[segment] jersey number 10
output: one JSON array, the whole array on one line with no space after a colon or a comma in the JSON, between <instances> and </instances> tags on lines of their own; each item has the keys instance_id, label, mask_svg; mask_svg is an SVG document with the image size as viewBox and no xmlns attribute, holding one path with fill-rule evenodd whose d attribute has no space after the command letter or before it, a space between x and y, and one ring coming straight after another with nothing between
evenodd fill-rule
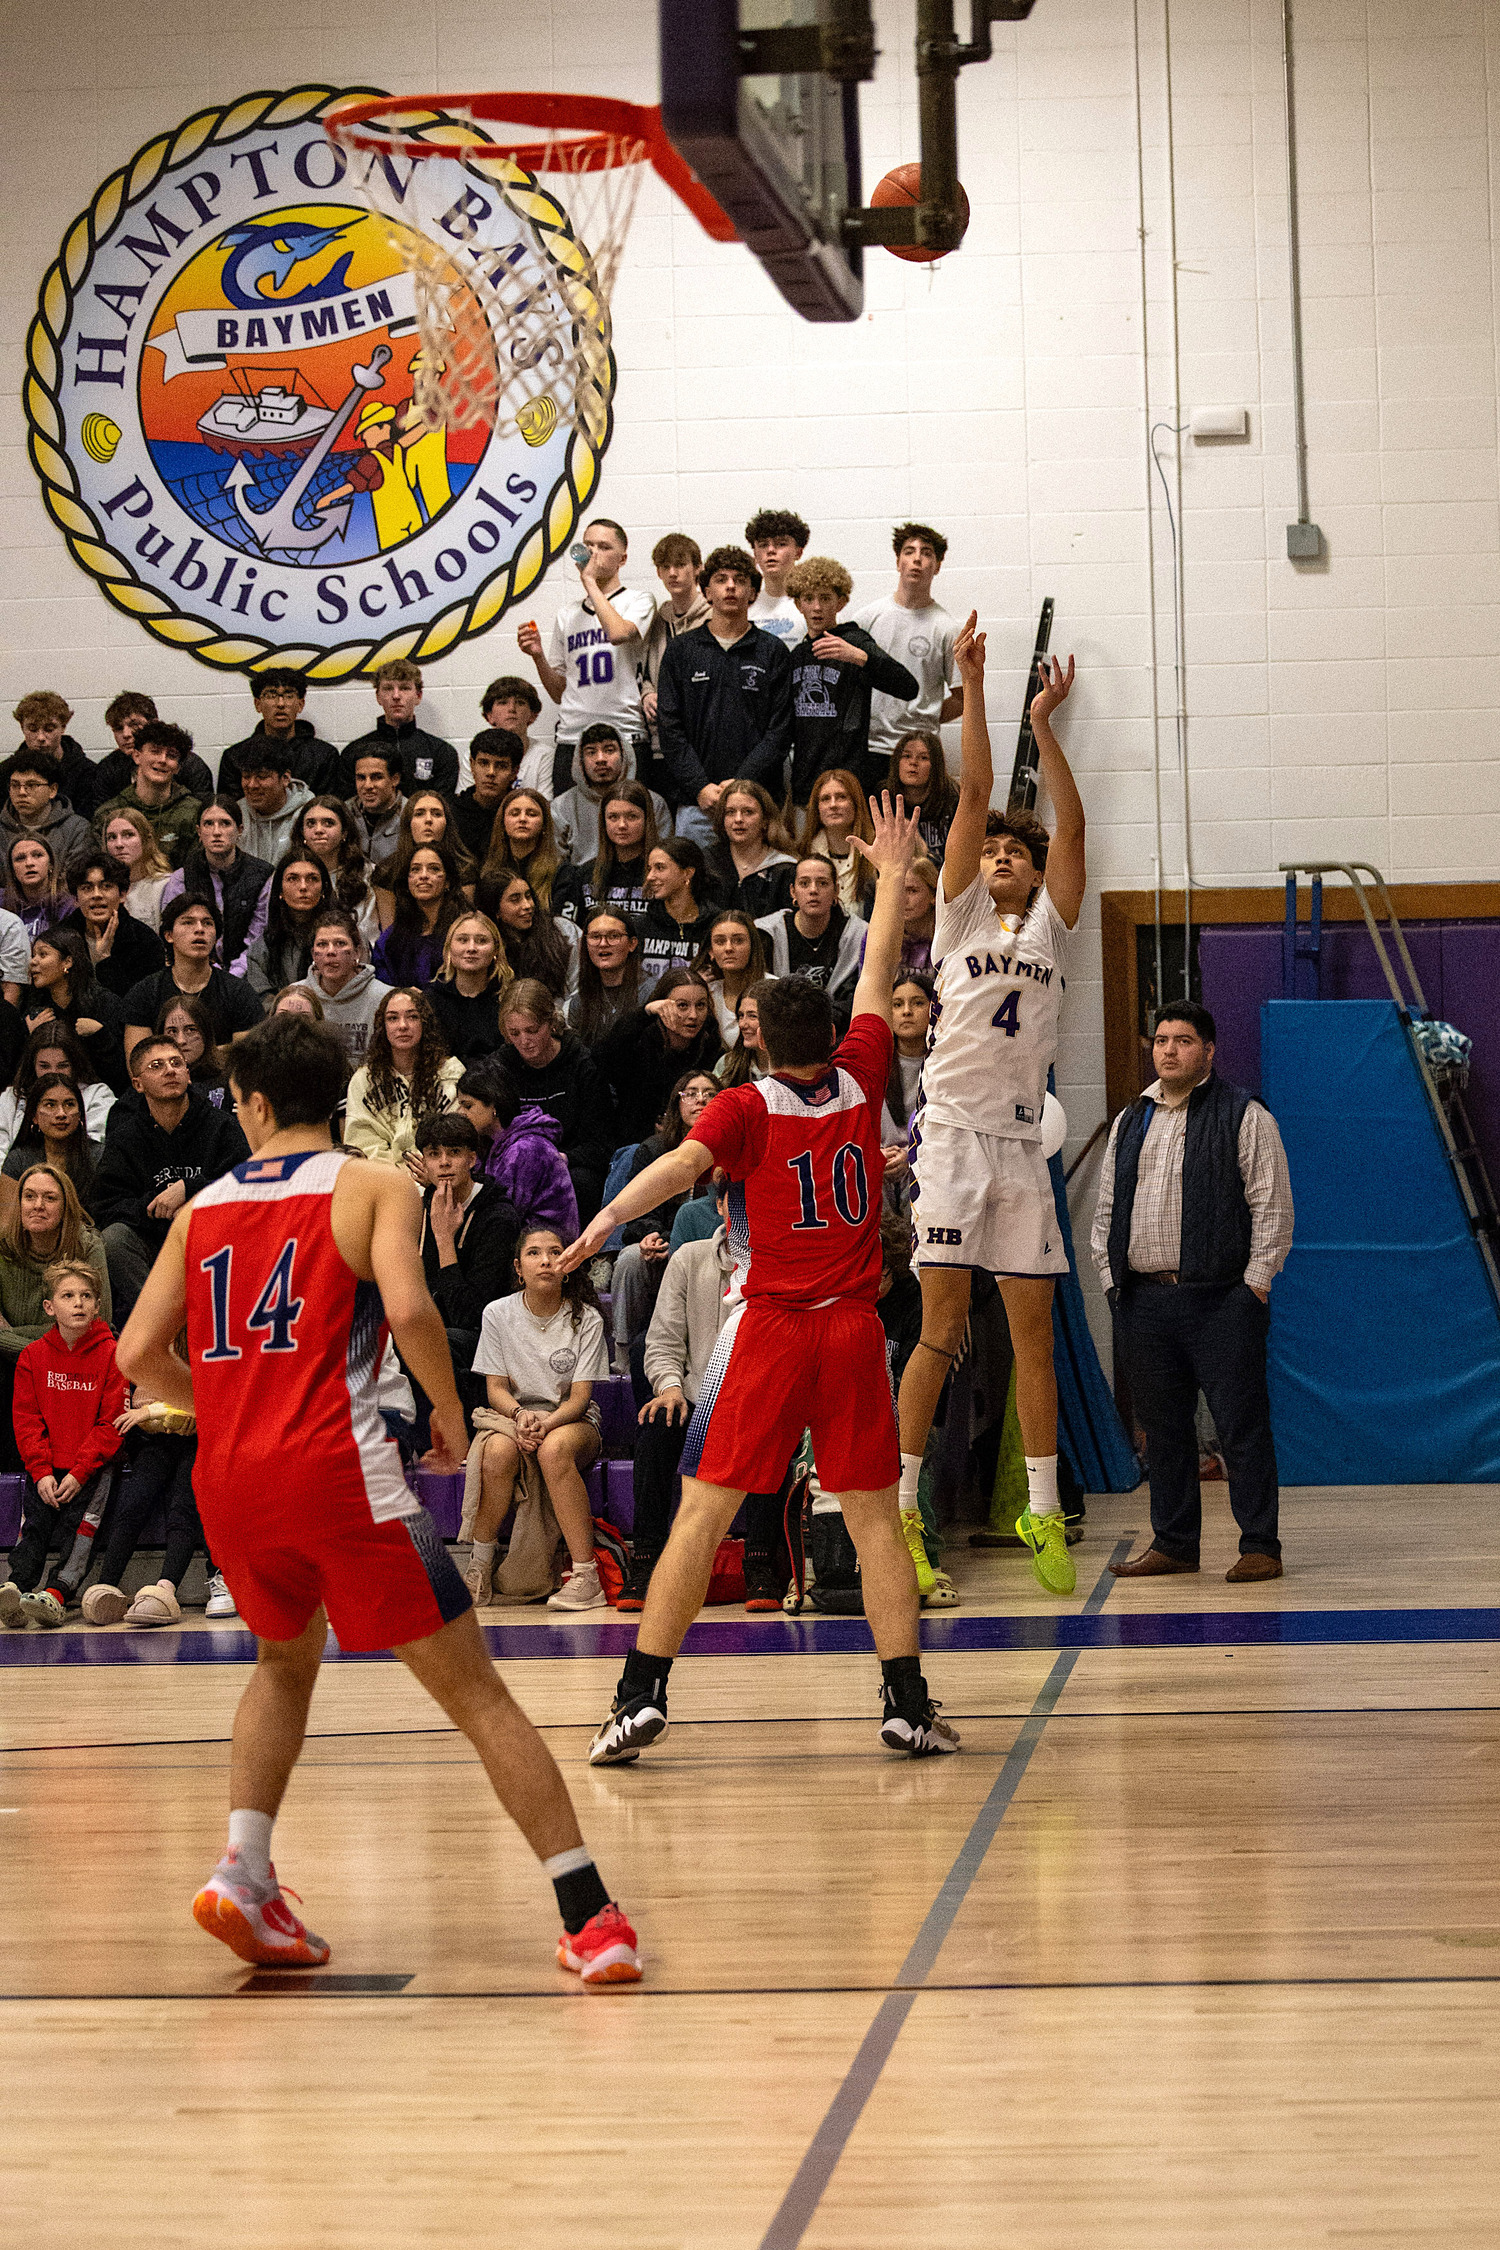
<instances>
[{"instance_id":1,"label":"jersey number 10","mask_svg":"<svg viewBox=\"0 0 1500 2250\"><path fill-rule=\"evenodd\" d=\"M840 1217L852 1227L864 1223L869 1207L867 1180L862 1150L851 1141L840 1147L833 1158L831 1169L831 1185L833 1201ZM805 1152L788 1161L788 1167L797 1174L802 1213L791 1231L826 1229L830 1222L820 1214L811 1152Z\"/></svg>"},{"instance_id":2,"label":"jersey number 10","mask_svg":"<svg viewBox=\"0 0 1500 2250\"><path fill-rule=\"evenodd\" d=\"M296 1237L285 1242L245 1324L247 1331L265 1331L261 1346L262 1353L289 1353L299 1348L292 1333L303 1311L303 1300L292 1296L293 1263L298 1245ZM209 1276L213 1335L211 1347L202 1354L201 1364L236 1362L244 1355L230 1340L230 1300L232 1277L233 1246L227 1246L202 1261L200 1270Z\"/></svg>"}]
</instances>

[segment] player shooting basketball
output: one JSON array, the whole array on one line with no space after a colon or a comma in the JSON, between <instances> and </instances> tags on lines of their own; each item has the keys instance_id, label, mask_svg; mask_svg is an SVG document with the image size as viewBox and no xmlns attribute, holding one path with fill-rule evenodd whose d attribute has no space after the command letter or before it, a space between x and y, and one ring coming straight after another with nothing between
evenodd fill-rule
<instances>
[{"instance_id":1,"label":"player shooting basketball","mask_svg":"<svg viewBox=\"0 0 1500 2250\"><path fill-rule=\"evenodd\" d=\"M1041 775L1055 809L1053 835L1028 812L991 813L992 762L984 699L985 639L972 612L953 652L964 682L961 797L948 838L937 895L932 954L938 982L920 1104L912 1122L912 1222L923 1309L922 1338L910 1358L900 1387L901 1509L908 1523L917 1520L919 1472L943 1384L962 1346L975 1268L995 1274L1005 1307L1015 1356L1017 1410L1026 1457L1028 1504L1016 1524L1040 1583L1054 1594L1072 1593L1076 1582L1057 1491L1057 1404L1052 1325L1053 1276L1068 1271L1040 1132L1047 1077L1055 1056L1068 936L1076 925L1085 887L1085 820L1081 798L1049 720L1071 691L1075 666L1052 663L1030 707Z\"/></svg>"}]
</instances>

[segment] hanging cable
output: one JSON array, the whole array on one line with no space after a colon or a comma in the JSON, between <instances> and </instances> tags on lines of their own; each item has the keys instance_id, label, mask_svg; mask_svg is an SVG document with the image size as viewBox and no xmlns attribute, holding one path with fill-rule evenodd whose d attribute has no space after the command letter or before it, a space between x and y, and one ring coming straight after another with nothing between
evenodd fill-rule
<instances>
[{"instance_id":1,"label":"hanging cable","mask_svg":"<svg viewBox=\"0 0 1500 2250\"><path fill-rule=\"evenodd\" d=\"M1194 882L1191 847L1191 818L1187 755L1187 722L1184 670L1185 622L1185 585L1176 520L1173 524L1174 574L1174 613L1177 685L1177 729L1181 799L1184 902L1183 998L1191 998L1192 891ZM1165 118L1172 317L1173 421L1169 428L1178 439L1185 425L1182 408L1179 279L1175 177L1175 126L1172 71L1171 0L1163 0ZM1179 443L1175 459L1177 519L1183 516L1182 457Z\"/></svg>"},{"instance_id":2,"label":"hanging cable","mask_svg":"<svg viewBox=\"0 0 1500 2250\"><path fill-rule=\"evenodd\" d=\"M1177 521L1170 485L1155 443L1159 431L1178 436L1188 425L1157 422L1148 435L1152 459L1161 482L1170 528L1174 595L1173 610L1174 644L1175 729L1182 805L1184 880L1184 938L1183 997L1191 998L1191 903L1192 875L1188 825L1189 818L1185 696L1182 649L1182 568Z\"/></svg>"},{"instance_id":3,"label":"hanging cable","mask_svg":"<svg viewBox=\"0 0 1500 2250\"><path fill-rule=\"evenodd\" d=\"M1137 145L1137 179L1143 421L1147 437L1147 457L1145 461L1148 553L1148 594L1151 671L1154 832L1153 880L1155 997L1158 1007L1165 997L1163 950L1162 896L1163 842L1160 735L1161 723L1158 658L1158 611L1156 587L1156 557L1152 479L1149 305L1141 49L1140 0L1133 0L1134 80Z\"/></svg>"}]
</instances>

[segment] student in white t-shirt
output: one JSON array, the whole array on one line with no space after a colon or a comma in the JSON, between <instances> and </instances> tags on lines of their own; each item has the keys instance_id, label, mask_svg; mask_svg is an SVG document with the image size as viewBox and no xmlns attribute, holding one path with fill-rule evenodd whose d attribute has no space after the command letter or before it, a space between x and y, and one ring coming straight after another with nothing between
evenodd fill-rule
<instances>
[{"instance_id":1,"label":"student in white t-shirt","mask_svg":"<svg viewBox=\"0 0 1500 2250\"><path fill-rule=\"evenodd\" d=\"M932 956L937 978L933 1025L912 1132L911 1220L922 1299L922 1332L902 1378L899 1403L902 1511L917 1510L918 1472L943 1383L962 1345L974 1268L994 1274L1004 1303L1015 1357L1017 1409L1026 1458L1029 1504L1015 1523L1040 1584L1055 1595L1071 1594L1076 1581L1057 1490L1057 1410L1052 1313L1054 1277L1068 1269L1040 1132L1048 1071L1054 1059L1070 935L1077 923L1085 887L1085 818L1079 792L1049 720L1072 688L1073 662L1052 665L1031 705L1040 774L1055 815L1052 835L1028 812L991 813L992 763L984 706L985 638L971 613L955 649L966 687L961 791L938 883Z\"/></svg>"},{"instance_id":2,"label":"student in white t-shirt","mask_svg":"<svg viewBox=\"0 0 1500 2250\"><path fill-rule=\"evenodd\" d=\"M532 745L528 733L541 714L541 699L532 683L518 675L501 675L487 686L480 701L486 727L515 734L522 742L522 758L512 786L534 789L552 801L551 781L554 746L551 740Z\"/></svg>"},{"instance_id":3,"label":"student in white t-shirt","mask_svg":"<svg viewBox=\"0 0 1500 2250\"><path fill-rule=\"evenodd\" d=\"M801 559L810 537L809 526L792 510L761 509L746 523L745 536L762 577L762 587L750 606L749 620L790 646L804 639L806 624L787 588L788 575Z\"/></svg>"},{"instance_id":4,"label":"student in white t-shirt","mask_svg":"<svg viewBox=\"0 0 1500 2250\"><path fill-rule=\"evenodd\" d=\"M535 1461L568 1547L573 1568L548 1606L580 1611L606 1606L595 1561L592 1513L583 1475L600 1453L599 1411L592 1403L592 1384L610 1374L603 1322L584 1272L563 1277L559 1269L564 1245L555 1228L531 1225L520 1231L515 1261L518 1291L485 1307L473 1369L486 1377L489 1408L511 1420L516 1435L491 1434L484 1448L482 1495L474 1523L473 1553L466 1581L477 1608L490 1604L497 1535L513 1504L525 1456Z\"/></svg>"},{"instance_id":5,"label":"student in white t-shirt","mask_svg":"<svg viewBox=\"0 0 1500 2250\"><path fill-rule=\"evenodd\" d=\"M559 611L545 655L539 629L530 621L519 628L517 645L533 662L544 690L559 707L552 795L570 786L573 753L584 728L599 721L617 726L640 752L648 737L641 704L641 681L645 665L645 638L656 620L656 604L651 594L623 587L621 574L629 553L626 531L613 520L600 518L586 525L581 537L591 556L580 572L583 600Z\"/></svg>"},{"instance_id":6,"label":"student in white t-shirt","mask_svg":"<svg viewBox=\"0 0 1500 2250\"><path fill-rule=\"evenodd\" d=\"M920 695L910 702L878 691L872 697L868 750L872 759L888 759L903 739L914 733L935 733L941 724L962 714L965 693L954 664L957 620L932 598L932 585L946 555L948 540L930 526L912 522L895 526L892 537L898 573L894 594L857 610L850 621L866 629L880 647L919 679Z\"/></svg>"}]
</instances>

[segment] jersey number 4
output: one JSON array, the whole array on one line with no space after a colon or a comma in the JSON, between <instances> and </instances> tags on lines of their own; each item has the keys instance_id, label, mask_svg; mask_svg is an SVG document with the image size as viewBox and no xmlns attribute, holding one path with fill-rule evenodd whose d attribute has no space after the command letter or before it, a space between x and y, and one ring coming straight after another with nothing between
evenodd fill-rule
<instances>
[{"instance_id":1,"label":"jersey number 4","mask_svg":"<svg viewBox=\"0 0 1500 2250\"><path fill-rule=\"evenodd\" d=\"M861 1225L867 1216L869 1203L866 1173L862 1151L856 1143L846 1143L835 1153L831 1168L832 1199L840 1217L851 1226ZM788 1161L788 1167L797 1174L801 1206L800 1218L794 1223L793 1231L824 1229L831 1223L820 1214L811 1152L805 1152Z\"/></svg>"},{"instance_id":2,"label":"jersey number 4","mask_svg":"<svg viewBox=\"0 0 1500 2250\"><path fill-rule=\"evenodd\" d=\"M1018 1016L1020 996L1019 987L1008 992L992 1019L992 1027L1002 1030L1008 1038L1013 1038L1018 1035L1019 1027Z\"/></svg>"},{"instance_id":3,"label":"jersey number 4","mask_svg":"<svg viewBox=\"0 0 1500 2250\"><path fill-rule=\"evenodd\" d=\"M262 1353L289 1353L299 1348L292 1333L303 1311L303 1299L293 1297L293 1264L298 1245L295 1237L285 1242L245 1324L247 1331L263 1332ZM242 1351L230 1341L230 1305L234 1248L228 1245L201 1262L201 1270L209 1276L213 1335L212 1345L202 1356L203 1364L239 1361Z\"/></svg>"}]
</instances>

